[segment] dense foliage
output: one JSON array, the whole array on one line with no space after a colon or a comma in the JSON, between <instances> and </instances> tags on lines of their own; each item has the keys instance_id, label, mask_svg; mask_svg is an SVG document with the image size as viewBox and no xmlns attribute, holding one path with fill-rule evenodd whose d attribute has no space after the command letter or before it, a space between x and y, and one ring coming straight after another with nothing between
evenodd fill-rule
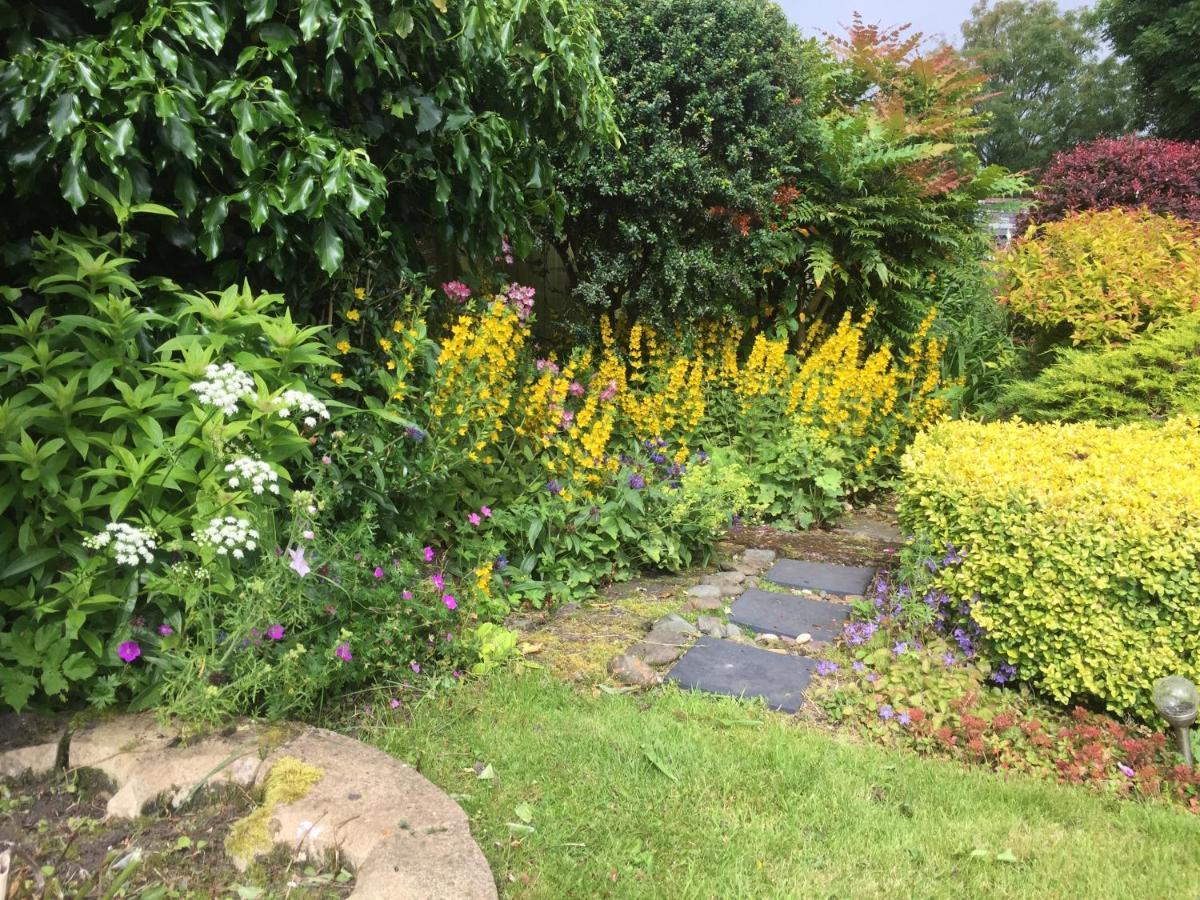
<instances>
[{"instance_id":1,"label":"dense foliage","mask_svg":"<svg viewBox=\"0 0 1200 900\"><path fill-rule=\"evenodd\" d=\"M819 150L815 120L822 108L826 62L814 42L803 40L778 6L765 0L654 0L648 3L601 0L596 15L604 38L603 65L615 80L616 108L625 143L618 149L608 148L566 171L563 184L570 203L559 247L579 296L600 309L626 307L666 321L722 313L732 307L751 308L765 300L773 281L753 252L748 231L763 219L778 183L810 167Z\"/></svg>"},{"instance_id":2,"label":"dense foliage","mask_svg":"<svg viewBox=\"0 0 1200 900\"><path fill-rule=\"evenodd\" d=\"M1200 142L1180 142L1129 135L1118 139L1104 139L1080 145L1057 155L1041 178L1028 218L1039 222L1059 219L1072 212L1118 207L1139 208L1192 220L1200 220Z\"/></svg>"},{"instance_id":3,"label":"dense foliage","mask_svg":"<svg viewBox=\"0 0 1200 900\"><path fill-rule=\"evenodd\" d=\"M85 3L0 4L6 43L0 61L0 199L8 210L0 229L0 242L10 260L23 254L30 236L75 220L105 223L108 212L91 201L128 193L134 203L153 202L176 210L180 218L139 221L137 234L157 269L211 288L245 276L285 286L292 304L323 302L320 288L350 267L422 265L417 244L438 237L490 259L506 235L523 246L535 224L561 213L548 158L553 147L570 156L615 136L590 7L547 0L409 3L396 0L258 0L244 5L221 0L155 0L149 4L92 0Z\"/></svg>"},{"instance_id":4,"label":"dense foliage","mask_svg":"<svg viewBox=\"0 0 1200 900\"><path fill-rule=\"evenodd\" d=\"M1137 335L1125 345L1096 351L1069 349L1062 351L1057 360L1031 380L1013 382L989 408L989 416L1016 416L1029 422L1076 421L1125 422L1172 417L1181 414L1200 414L1200 319L1191 314L1150 333Z\"/></svg>"},{"instance_id":5,"label":"dense foliage","mask_svg":"<svg viewBox=\"0 0 1200 900\"><path fill-rule=\"evenodd\" d=\"M1149 326L1198 309L1200 302L1200 227L1193 223L1142 211L1118 209L1074 214L1064 219L1033 227L996 258L1001 281L1001 301L1035 328L1043 341L1066 337L1075 345L1125 341Z\"/></svg>"},{"instance_id":6,"label":"dense foliage","mask_svg":"<svg viewBox=\"0 0 1200 900\"><path fill-rule=\"evenodd\" d=\"M1105 31L1115 50L1129 59L1137 75L1143 104L1156 133L1166 137L1200 140L1200 60L1195 51L1200 38L1200 0L1103 0L1099 8L1105 20Z\"/></svg>"},{"instance_id":7,"label":"dense foliage","mask_svg":"<svg viewBox=\"0 0 1200 900\"><path fill-rule=\"evenodd\" d=\"M1132 74L1126 61L1104 50L1100 24L1090 10L1060 9L1055 0L977 0L963 26L963 52L973 59L986 74L991 95L981 103L990 116L989 128L977 138L982 159L1015 170L1041 170L1055 153L1102 135L1121 135L1133 130L1140 124L1134 102Z\"/></svg>"},{"instance_id":8,"label":"dense foliage","mask_svg":"<svg viewBox=\"0 0 1200 900\"><path fill-rule=\"evenodd\" d=\"M1149 689L1156 678L1170 674L1200 675L1200 578L1195 566L1195 549L1200 541L1200 435L1195 422L1179 419L1164 427L948 423L919 436L905 460L899 512L905 528L932 547L951 547L961 561L942 569L935 583L966 616L959 625L980 628L991 653L1057 701L1096 700L1113 712L1153 716Z\"/></svg>"},{"instance_id":9,"label":"dense foliage","mask_svg":"<svg viewBox=\"0 0 1200 900\"><path fill-rule=\"evenodd\" d=\"M1022 689L1012 690L1015 673L1008 663L995 664L962 625L950 596L931 586L943 569L960 565L960 555L952 551L925 555L925 548L910 546L896 579L880 577L850 623L831 659L818 664L817 679L809 695L835 724L849 727L870 740L1008 773L1012 772L1084 786L1119 797L1172 800L1200 813L1200 773L1182 764L1163 732L1076 707L1070 713Z\"/></svg>"}]
</instances>

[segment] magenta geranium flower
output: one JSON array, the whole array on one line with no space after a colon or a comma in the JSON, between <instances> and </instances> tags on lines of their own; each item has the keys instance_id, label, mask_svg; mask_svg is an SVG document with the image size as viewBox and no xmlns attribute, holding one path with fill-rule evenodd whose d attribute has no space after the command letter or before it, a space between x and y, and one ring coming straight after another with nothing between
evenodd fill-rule
<instances>
[{"instance_id":1,"label":"magenta geranium flower","mask_svg":"<svg viewBox=\"0 0 1200 900\"><path fill-rule=\"evenodd\" d=\"M391 709L396 709L401 706L401 702L398 698L393 698L389 701L389 705Z\"/></svg>"},{"instance_id":2,"label":"magenta geranium flower","mask_svg":"<svg viewBox=\"0 0 1200 900\"><path fill-rule=\"evenodd\" d=\"M133 641L128 641L119 645L117 651L118 657L126 663L130 663L140 657L141 653L141 649L138 643Z\"/></svg>"},{"instance_id":3,"label":"magenta geranium flower","mask_svg":"<svg viewBox=\"0 0 1200 900\"><path fill-rule=\"evenodd\" d=\"M374 577L377 579L382 579L385 573L383 567L377 565L374 570Z\"/></svg>"},{"instance_id":4,"label":"magenta geranium flower","mask_svg":"<svg viewBox=\"0 0 1200 900\"><path fill-rule=\"evenodd\" d=\"M484 518L492 518L492 511L490 507L485 505L481 507L480 512Z\"/></svg>"},{"instance_id":5,"label":"magenta geranium flower","mask_svg":"<svg viewBox=\"0 0 1200 900\"><path fill-rule=\"evenodd\" d=\"M433 575L431 579L433 583L438 590L443 590L445 585L442 573L438 572Z\"/></svg>"},{"instance_id":6,"label":"magenta geranium flower","mask_svg":"<svg viewBox=\"0 0 1200 900\"><path fill-rule=\"evenodd\" d=\"M164 623L159 626L158 629L159 634L164 637L169 636L174 633L174 629L169 625Z\"/></svg>"},{"instance_id":7,"label":"magenta geranium flower","mask_svg":"<svg viewBox=\"0 0 1200 900\"><path fill-rule=\"evenodd\" d=\"M402 598L405 600L412 600L413 596L412 592L408 590L404 590L402 593Z\"/></svg>"},{"instance_id":8,"label":"magenta geranium flower","mask_svg":"<svg viewBox=\"0 0 1200 900\"><path fill-rule=\"evenodd\" d=\"M478 526L481 522L480 516L476 513L473 512L468 515L468 520L472 526Z\"/></svg>"},{"instance_id":9,"label":"magenta geranium flower","mask_svg":"<svg viewBox=\"0 0 1200 900\"><path fill-rule=\"evenodd\" d=\"M348 662L352 661L353 657L349 645L346 643L340 643L335 650L335 655L343 661Z\"/></svg>"},{"instance_id":10,"label":"magenta geranium flower","mask_svg":"<svg viewBox=\"0 0 1200 900\"><path fill-rule=\"evenodd\" d=\"M431 546L425 546L424 549L424 558L426 562L432 562L434 559L434 552Z\"/></svg>"},{"instance_id":11,"label":"magenta geranium flower","mask_svg":"<svg viewBox=\"0 0 1200 900\"><path fill-rule=\"evenodd\" d=\"M285 634L285 630L281 624L272 624L265 632L266 637L272 640L281 640Z\"/></svg>"},{"instance_id":12,"label":"magenta geranium flower","mask_svg":"<svg viewBox=\"0 0 1200 900\"><path fill-rule=\"evenodd\" d=\"M442 598L443 602L448 609L453 610L457 609L457 602L455 597L451 594L445 594Z\"/></svg>"}]
</instances>

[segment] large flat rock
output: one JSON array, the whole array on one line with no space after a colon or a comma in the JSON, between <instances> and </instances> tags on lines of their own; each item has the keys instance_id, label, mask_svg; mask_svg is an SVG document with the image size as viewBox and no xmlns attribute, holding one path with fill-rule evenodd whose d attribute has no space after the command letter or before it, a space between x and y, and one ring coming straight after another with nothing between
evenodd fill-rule
<instances>
[{"instance_id":1,"label":"large flat rock","mask_svg":"<svg viewBox=\"0 0 1200 900\"><path fill-rule=\"evenodd\" d=\"M771 582L793 588L807 589L842 595L861 595L865 593L876 573L873 568L784 559L775 563L765 576Z\"/></svg>"},{"instance_id":2,"label":"large flat rock","mask_svg":"<svg viewBox=\"0 0 1200 900\"><path fill-rule=\"evenodd\" d=\"M789 594L775 593L750 588L732 604L729 620L757 632L774 634L793 638L808 633L815 641L832 641L839 636L850 613L850 605L809 599Z\"/></svg>"},{"instance_id":3,"label":"large flat rock","mask_svg":"<svg viewBox=\"0 0 1200 900\"><path fill-rule=\"evenodd\" d=\"M685 688L739 697L762 697L770 708L794 713L803 703L805 690L816 667L816 662L807 658L777 653L738 643L706 636L701 638L672 669L667 678Z\"/></svg>"}]
</instances>

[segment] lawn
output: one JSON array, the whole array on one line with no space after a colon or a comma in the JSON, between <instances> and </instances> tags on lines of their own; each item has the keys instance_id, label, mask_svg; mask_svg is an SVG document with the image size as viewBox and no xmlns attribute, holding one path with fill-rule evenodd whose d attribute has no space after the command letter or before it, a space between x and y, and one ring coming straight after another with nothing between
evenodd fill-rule
<instances>
[{"instance_id":1,"label":"lawn","mask_svg":"<svg viewBox=\"0 0 1200 900\"><path fill-rule=\"evenodd\" d=\"M390 712L370 726L365 738L415 766L461 801L505 895L519 897L773 897L820 896L1157 897L1200 890L1200 821L1188 814L1032 780L1000 777L907 753L845 743L835 736L752 705L668 688L641 695L580 693L543 671L498 674L415 704L408 721Z\"/></svg>"}]
</instances>

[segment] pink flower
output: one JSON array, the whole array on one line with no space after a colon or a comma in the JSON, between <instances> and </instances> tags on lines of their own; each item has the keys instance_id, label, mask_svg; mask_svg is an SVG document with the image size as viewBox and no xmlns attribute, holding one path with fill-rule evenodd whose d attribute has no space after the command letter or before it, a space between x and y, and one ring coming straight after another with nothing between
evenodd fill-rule
<instances>
[{"instance_id":1,"label":"pink flower","mask_svg":"<svg viewBox=\"0 0 1200 900\"><path fill-rule=\"evenodd\" d=\"M414 673L420 673L421 669L420 664L414 661L410 663L410 667Z\"/></svg>"},{"instance_id":2,"label":"pink flower","mask_svg":"<svg viewBox=\"0 0 1200 900\"><path fill-rule=\"evenodd\" d=\"M158 629L159 634L165 637L173 634L174 630L170 625L164 623L159 626Z\"/></svg>"},{"instance_id":3,"label":"pink flower","mask_svg":"<svg viewBox=\"0 0 1200 900\"><path fill-rule=\"evenodd\" d=\"M445 594L442 598L444 605L450 610L455 610L457 607L457 602L455 598L452 594Z\"/></svg>"},{"instance_id":4,"label":"pink flower","mask_svg":"<svg viewBox=\"0 0 1200 900\"><path fill-rule=\"evenodd\" d=\"M608 385L600 392L600 399L605 402L612 400L615 396L618 389L615 379L609 381Z\"/></svg>"},{"instance_id":5,"label":"pink flower","mask_svg":"<svg viewBox=\"0 0 1200 900\"><path fill-rule=\"evenodd\" d=\"M281 640L284 636L285 630L281 624L272 624L265 632L266 637L272 640Z\"/></svg>"},{"instance_id":6,"label":"pink flower","mask_svg":"<svg viewBox=\"0 0 1200 900\"><path fill-rule=\"evenodd\" d=\"M492 511L490 507L485 505L481 507L480 512L485 518L492 518Z\"/></svg>"},{"instance_id":7,"label":"pink flower","mask_svg":"<svg viewBox=\"0 0 1200 900\"><path fill-rule=\"evenodd\" d=\"M438 572L433 575L431 579L434 585L439 591L444 589L445 583L442 573Z\"/></svg>"},{"instance_id":8,"label":"pink flower","mask_svg":"<svg viewBox=\"0 0 1200 900\"><path fill-rule=\"evenodd\" d=\"M297 548L295 549L289 549L288 553L291 558L289 565L301 578L305 577L311 570L311 568L304 558L305 548Z\"/></svg>"},{"instance_id":9,"label":"pink flower","mask_svg":"<svg viewBox=\"0 0 1200 900\"><path fill-rule=\"evenodd\" d=\"M323 455L321 460L324 465L329 465L333 462L329 455Z\"/></svg>"},{"instance_id":10,"label":"pink flower","mask_svg":"<svg viewBox=\"0 0 1200 900\"><path fill-rule=\"evenodd\" d=\"M426 562L432 562L434 559L434 552L431 546L426 546L424 549L424 558Z\"/></svg>"},{"instance_id":11,"label":"pink flower","mask_svg":"<svg viewBox=\"0 0 1200 900\"><path fill-rule=\"evenodd\" d=\"M304 530L302 536L307 540L312 540L316 537L312 530Z\"/></svg>"},{"instance_id":12,"label":"pink flower","mask_svg":"<svg viewBox=\"0 0 1200 900\"><path fill-rule=\"evenodd\" d=\"M506 294L510 304L517 313L520 320L524 321L532 312L534 304L535 288L528 286L523 286L513 281L506 289Z\"/></svg>"},{"instance_id":13,"label":"pink flower","mask_svg":"<svg viewBox=\"0 0 1200 900\"><path fill-rule=\"evenodd\" d=\"M404 590L402 593L402 598L405 600L412 600L413 596L412 592L408 590Z\"/></svg>"},{"instance_id":14,"label":"pink flower","mask_svg":"<svg viewBox=\"0 0 1200 900\"><path fill-rule=\"evenodd\" d=\"M481 519L479 515L473 512L468 515L468 520L472 526L477 526L481 523Z\"/></svg>"},{"instance_id":15,"label":"pink flower","mask_svg":"<svg viewBox=\"0 0 1200 900\"><path fill-rule=\"evenodd\" d=\"M459 303L465 302L471 295L471 289L465 284L459 280L455 280L441 284L442 291L451 299Z\"/></svg>"},{"instance_id":16,"label":"pink flower","mask_svg":"<svg viewBox=\"0 0 1200 900\"><path fill-rule=\"evenodd\" d=\"M458 670L453 670L452 673L452 677L456 679L462 678L461 677L461 672Z\"/></svg>"},{"instance_id":17,"label":"pink flower","mask_svg":"<svg viewBox=\"0 0 1200 900\"><path fill-rule=\"evenodd\" d=\"M128 641L119 645L117 652L119 657L126 663L130 663L140 657L141 651L139 644L133 641Z\"/></svg>"},{"instance_id":18,"label":"pink flower","mask_svg":"<svg viewBox=\"0 0 1200 900\"><path fill-rule=\"evenodd\" d=\"M382 579L385 573L383 568L380 566L376 566L373 574L376 579Z\"/></svg>"},{"instance_id":19,"label":"pink flower","mask_svg":"<svg viewBox=\"0 0 1200 900\"><path fill-rule=\"evenodd\" d=\"M391 709L396 709L401 706L401 702L398 698L393 698L389 701L389 705Z\"/></svg>"},{"instance_id":20,"label":"pink flower","mask_svg":"<svg viewBox=\"0 0 1200 900\"><path fill-rule=\"evenodd\" d=\"M574 380L569 386L568 390L571 395L575 397L580 397L584 395L585 389L582 384Z\"/></svg>"},{"instance_id":21,"label":"pink flower","mask_svg":"<svg viewBox=\"0 0 1200 900\"><path fill-rule=\"evenodd\" d=\"M335 655L343 661L348 662L352 661L353 657L349 645L346 643L340 643L335 650Z\"/></svg>"}]
</instances>

